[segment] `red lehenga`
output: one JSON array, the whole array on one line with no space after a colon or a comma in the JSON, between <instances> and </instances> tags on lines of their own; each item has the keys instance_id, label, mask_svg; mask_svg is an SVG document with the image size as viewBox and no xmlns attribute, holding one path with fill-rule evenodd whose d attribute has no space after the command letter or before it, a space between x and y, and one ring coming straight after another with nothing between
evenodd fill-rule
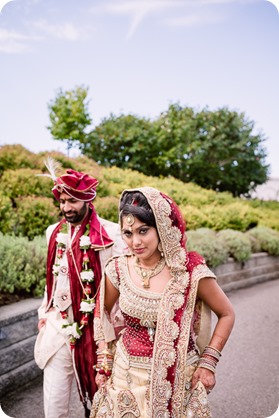
<instances>
[{"instance_id":1,"label":"red lehenga","mask_svg":"<svg viewBox=\"0 0 279 418\"><path fill-rule=\"evenodd\" d=\"M128 255L112 258L106 268L106 274L113 284L119 291L119 305L125 320L125 326L116 344L112 375L107 383L106 392L102 389L95 394L90 417L125 418L154 418L211 417L206 391L200 381L192 394L190 390L191 378L197 366L199 354L209 339L211 333L209 316L205 306L197 297L198 282L202 278L215 277L200 255L194 252L185 252L185 226L180 211L172 200L155 189L146 187L137 189L145 195L155 215L157 228L163 248L164 255L171 272L171 279L163 293L154 293L137 287L130 278L128 266ZM100 290L100 316L96 315L94 336L96 340L103 338L108 342L115 339L114 329L104 310L104 280Z\"/></svg>"}]
</instances>

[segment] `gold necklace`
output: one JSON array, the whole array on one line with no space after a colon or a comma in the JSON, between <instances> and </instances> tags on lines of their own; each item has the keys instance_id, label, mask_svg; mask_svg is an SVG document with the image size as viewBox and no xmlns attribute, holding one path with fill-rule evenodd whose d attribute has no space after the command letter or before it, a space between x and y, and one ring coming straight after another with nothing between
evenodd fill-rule
<instances>
[{"instance_id":1,"label":"gold necklace","mask_svg":"<svg viewBox=\"0 0 279 418\"><path fill-rule=\"evenodd\" d=\"M142 285L145 289L150 287L150 279L160 273L164 268L166 264L164 257L161 257L157 264L156 264L154 268L150 269L144 268L140 265L140 260L136 257L134 263L134 268L137 274L141 277L142 281Z\"/></svg>"}]
</instances>

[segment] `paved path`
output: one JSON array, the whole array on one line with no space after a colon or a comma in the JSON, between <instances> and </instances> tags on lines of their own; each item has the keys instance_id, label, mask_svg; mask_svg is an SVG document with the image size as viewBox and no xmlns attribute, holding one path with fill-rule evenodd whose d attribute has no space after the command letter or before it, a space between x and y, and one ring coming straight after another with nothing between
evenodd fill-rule
<instances>
[{"instance_id":1,"label":"paved path","mask_svg":"<svg viewBox=\"0 0 279 418\"><path fill-rule=\"evenodd\" d=\"M275 280L230 293L229 296L234 306L236 313L236 323L230 338L224 349L217 371L217 384L210 396L214 418L266 418L274 414L279 404L279 340L278 336L279 324L279 280Z\"/></svg>"},{"instance_id":2,"label":"paved path","mask_svg":"<svg viewBox=\"0 0 279 418\"><path fill-rule=\"evenodd\" d=\"M236 314L236 323L229 342L223 351L223 355L217 370L217 384L210 396L213 418L267 418L274 414L279 404L279 340L278 336L279 324L279 280L274 280L243 289L231 292L229 296L235 308ZM1 401L3 411L9 416L15 418L43 418L42 391L42 384L40 378L31 386L14 394ZM74 388L71 405L71 418L83 418L83 410Z\"/></svg>"}]
</instances>

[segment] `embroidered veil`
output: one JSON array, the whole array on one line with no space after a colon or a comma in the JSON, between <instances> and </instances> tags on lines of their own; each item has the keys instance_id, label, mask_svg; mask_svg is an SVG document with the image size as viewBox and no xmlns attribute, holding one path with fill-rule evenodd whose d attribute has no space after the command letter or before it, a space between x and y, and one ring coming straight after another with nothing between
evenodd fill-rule
<instances>
[{"instance_id":1,"label":"embroidered veil","mask_svg":"<svg viewBox=\"0 0 279 418\"><path fill-rule=\"evenodd\" d=\"M141 192L146 198L154 214L157 230L161 243L166 263L170 270L171 278L162 295L157 319L157 323L152 360L150 383L150 403L152 410L152 417L165 416L163 417L182 418L183 403L185 396L187 351L190 335L196 340L200 333L201 325L202 302L197 300L197 291L199 279L205 277L215 277L206 265L204 259L198 254L193 252L189 253L186 250L185 221L176 203L168 196L151 187L143 187L141 188L125 190L121 196L128 192ZM104 284L100 292L100 317L105 340L110 341L115 338L113 329L104 310ZM208 342L209 336L207 334L203 346ZM210 323L207 321L207 329L210 333ZM98 339L98 330L94 338Z\"/></svg>"}]
</instances>

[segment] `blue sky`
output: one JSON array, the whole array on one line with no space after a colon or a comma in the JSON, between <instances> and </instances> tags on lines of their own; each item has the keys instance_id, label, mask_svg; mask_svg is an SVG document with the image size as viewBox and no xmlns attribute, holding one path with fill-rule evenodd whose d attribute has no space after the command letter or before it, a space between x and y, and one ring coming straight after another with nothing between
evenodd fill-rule
<instances>
[{"instance_id":1,"label":"blue sky","mask_svg":"<svg viewBox=\"0 0 279 418\"><path fill-rule=\"evenodd\" d=\"M171 102L200 109L208 107L211 111L224 106L246 114L247 118L255 122L256 132L262 131L266 138L267 161L271 166L270 177L279 177L279 133L278 129L279 109L279 12L273 4L265 0L13 0L5 5L0 14L0 145L20 143L33 152L57 150L66 152L66 144L52 139L46 127L49 123L48 103L54 99L59 89L72 89L79 85L89 86L90 111L93 121L93 126L112 113L116 115L129 113L142 117L154 118L167 109Z\"/></svg>"}]
</instances>

